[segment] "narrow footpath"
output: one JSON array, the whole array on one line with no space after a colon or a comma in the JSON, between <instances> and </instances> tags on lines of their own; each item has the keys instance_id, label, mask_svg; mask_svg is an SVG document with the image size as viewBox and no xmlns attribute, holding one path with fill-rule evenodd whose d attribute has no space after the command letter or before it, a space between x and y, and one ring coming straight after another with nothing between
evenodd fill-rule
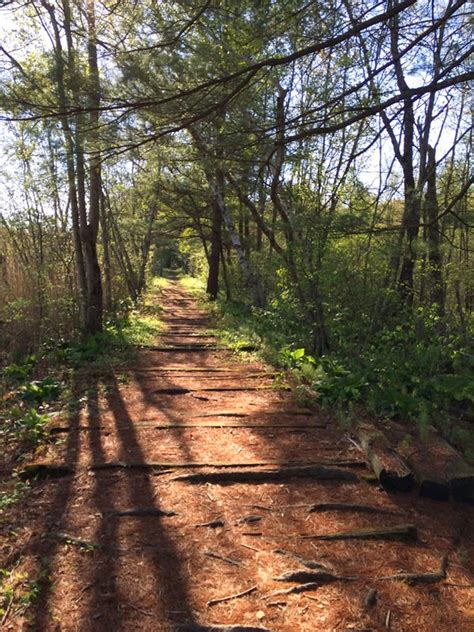
<instances>
[{"instance_id":1,"label":"narrow footpath","mask_svg":"<svg viewBox=\"0 0 474 632\"><path fill-rule=\"evenodd\" d=\"M189 293L173 280L160 297L166 329L154 347L141 348L127 370L105 375L77 374L78 388L86 389L82 409L61 420L57 438L46 455L48 463L58 466L55 477L48 476L34 484L33 500L25 510L25 528L20 534L40 579L32 629L38 632L269 630L278 632L372 630L468 632L474 628L472 583L473 547L473 508L461 504L439 503L410 494L388 494L373 484L363 456L329 414L314 413L297 401L289 389L276 385L271 369L257 362L247 362L221 347L207 333L208 317ZM427 573L414 585L390 576L401 573Z\"/></svg>"}]
</instances>

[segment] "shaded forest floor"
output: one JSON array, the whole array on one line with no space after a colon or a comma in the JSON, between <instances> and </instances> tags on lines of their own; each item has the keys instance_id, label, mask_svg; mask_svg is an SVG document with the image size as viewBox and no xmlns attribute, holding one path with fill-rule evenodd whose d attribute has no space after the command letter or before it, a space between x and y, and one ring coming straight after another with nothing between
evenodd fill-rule
<instances>
[{"instance_id":1,"label":"shaded forest floor","mask_svg":"<svg viewBox=\"0 0 474 632\"><path fill-rule=\"evenodd\" d=\"M0 567L3 571L4 607L0 629L50 631L210 630L229 625L278 631L379 630L471 630L474 625L472 574L474 567L474 508L460 504L437 503L411 494L389 494L363 477L370 474L358 450L330 416L301 406L286 387L275 383L271 369L254 360L247 361L222 348L208 334L208 315L178 282L171 282L157 299L163 303L164 332L154 346L140 347L125 369L96 371L80 367L74 377L74 395L82 400L81 409L56 418L50 439L35 456L37 478L23 500L0 516ZM334 540L301 538L408 524L417 526L418 537L400 541L362 538ZM414 585L385 577L398 573L437 572L445 555L449 555L446 577L434 583ZM310 572L305 581L315 584L304 592L275 594L298 585L296 581L276 581L289 570ZM375 508L379 513L330 509L309 513L311 505L326 503L357 503ZM295 477L294 465L316 467ZM15 587L23 582L22 604L15 596ZM247 594L217 603L212 602L249 590ZM316 479L316 474L338 478Z\"/></svg>"}]
</instances>

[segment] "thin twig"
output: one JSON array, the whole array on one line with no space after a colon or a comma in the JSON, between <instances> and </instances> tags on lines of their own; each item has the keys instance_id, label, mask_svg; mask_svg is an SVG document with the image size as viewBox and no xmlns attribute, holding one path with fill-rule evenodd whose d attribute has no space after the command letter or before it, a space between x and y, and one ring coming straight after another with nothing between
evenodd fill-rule
<instances>
[{"instance_id":1,"label":"thin twig","mask_svg":"<svg viewBox=\"0 0 474 632\"><path fill-rule=\"evenodd\" d=\"M220 560L229 564L237 566L241 566L241 564L239 561L228 558L223 556L218 553L209 550L204 553L208 557Z\"/></svg>"},{"instance_id":2,"label":"thin twig","mask_svg":"<svg viewBox=\"0 0 474 632\"><path fill-rule=\"evenodd\" d=\"M6 609L1 621L0 624L2 626L4 625L10 613L13 603L13 595L12 595Z\"/></svg>"},{"instance_id":3,"label":"thin twig","mask_svg":"<svg viewBox=\"0 0 474 632\"><path fill-rule=\"evenodd\" d=\"M241 592L220 598L211 600L207 602L207 605L210 606L225 602L245 596L251 594L257 590L257 586L255 585Z\"/></svg>"},{"instance_id":4,"label":"thin twig","mask_svg":"<svg viewBox=\"0 0 474 632\"><path fill-rule=\"evenodd\" d=\"M97 580L94 580L94 581L85 586L80 592L79 595L74 601L76 604L79 603L83 596L86 591L97 583Z\"/></svg>"}]
</instances>

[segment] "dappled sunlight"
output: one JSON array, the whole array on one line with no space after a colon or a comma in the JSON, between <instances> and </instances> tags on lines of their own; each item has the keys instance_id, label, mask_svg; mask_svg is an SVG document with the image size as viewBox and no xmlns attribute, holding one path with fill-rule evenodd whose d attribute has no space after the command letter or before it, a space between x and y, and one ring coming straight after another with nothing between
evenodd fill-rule
<instances>
[{"instance_id":1,"label":"dappled sunlight","mask_svg":"<svg viewBox=\"0 0 474 632\"><path fill-rule=\"evenodd\" d=\"M468 608L469 571L458 560L457 542L472 522L473 512L462 505L451 505L449 512L440 512L437 503L408 494L390 494L362 479L368 472L362 455L330 416L304 406L281 384L276 388L270 369L257 361L242 363L212 340L202 349L198 333L207 327L207 316L177 284L170 282L163 297L163 336L137 351L127 367L79 375L84 406L69 415L64 444L51 444L48 456L71 466L72 475L38 484L44 509L36 527L41 536L31 550L38 561L35 572L44 578L34 618L36 630L54 630L56 618L67 610L70 630L180 630L180 626L214 622L262 627L280 632L301 630L382 629L387 620L425 632L449 626L461 632ZM419 538L402 541L363 539L324 540L319 537L409 523L417 526ZM411 586L383 578L399 572L436 572L445 554L450 555L446 582L425 586ZM315 585L298 594L287 593L296 583L284 580L284 573L303 570L316 574ZM285 474L286 468L322 466L343 474L342 478L318 480L309 474ZM381 513L334 510L349 504L367 506ZM264 472L282 472L278 481L254 478ZM363 600L376 587L376 604L368 607ZM471 540L464 541L465 557L474 554ZM230 477L236 471L249 477L244 481ZM450 608L435 607L439 598ZM180 329L173 329L177 317Z\"/></svg>"}]
</instances>

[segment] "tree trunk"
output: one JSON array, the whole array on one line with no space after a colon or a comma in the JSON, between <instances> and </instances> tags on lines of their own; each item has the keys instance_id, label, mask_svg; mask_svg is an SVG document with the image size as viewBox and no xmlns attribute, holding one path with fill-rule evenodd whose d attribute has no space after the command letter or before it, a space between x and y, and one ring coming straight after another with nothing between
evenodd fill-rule
<instances>
[{"instance_id":1,"label":"tree trunk","mask_svg":"<svg viewBox=\"0 0 474 632\"><path fill-rule=\"evenodd\" d=\"M110 311L112 306L112 289L111 274L110 251L110 242L109 227L107 215L107 211L104 194L101 195L101 229L103 253L104 288L104 306L106 311Z\"/></svg>"},{"instance_id":2,"label":"tree trunk","mask_svg":"<svg viewBox=\"0 0 474 632\"><path fill-rule=\"evenodd\" d=\"M439 209L436 185L436 165L434 149L428 145L427 184L427 189L425 197L425 204L426 218L428 223L427 234L428 257L431 295L431 302L436 305L440 316L444 316L445 310L445 295L442 274L442 255L440 245L440 237L438 217L439 213Z\"/></svg>"},{"instance_id":3,"label":"tree trunk","mask_svg":"<svg viewBox=\"0 0 474 632\"><path fill-rule=\"evenodd\" d=\"M211 239L210 249L208 262L209 266L206 291L210 299L213 300L217 299L219 288L219 267L222 248L222 220L219 206L214 198L212 201L212 216Z\"/></svg>"}]
</instances>

